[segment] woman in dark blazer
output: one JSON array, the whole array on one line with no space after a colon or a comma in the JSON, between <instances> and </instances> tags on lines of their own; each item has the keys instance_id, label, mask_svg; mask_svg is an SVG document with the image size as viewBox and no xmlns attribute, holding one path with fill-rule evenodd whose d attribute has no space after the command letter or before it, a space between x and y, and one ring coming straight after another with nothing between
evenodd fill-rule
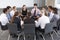
<instances>
[{"instance_id":1,"label":"woman in dark blazer","mask_svg":"<svg viewBox=\"0 0 60 40\"><path fill-rule=\"evenodd\" d=\"M19 12L15 12L15 13L11 21L11 23L13 23L17 24L18 31L22 30L21 29L21 21Z\"/></svg>"}]
</instances>

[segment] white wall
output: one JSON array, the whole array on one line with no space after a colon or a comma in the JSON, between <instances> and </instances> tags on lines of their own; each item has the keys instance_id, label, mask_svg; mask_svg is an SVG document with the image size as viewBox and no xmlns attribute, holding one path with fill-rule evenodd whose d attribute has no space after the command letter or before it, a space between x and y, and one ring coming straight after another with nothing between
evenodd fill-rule
<instances>
[{"instance_id":1,"label":"white wall","mask_svg":"<svg viewBox=\"0 0 60 40\"><path fill-rule=\"evenodd\" d=\"M34 1L35 0L0 0L0 8L5 8L7 6L13 6L22 7L23 3L24 4L28 7L33 7Z\"/></svg>"},{"instance_id":2,"label":"white wall","mask_svg":"<svg viewBox=\"0 0 60 40\"><path fill-rule=\"evenodd\" d=\"M60 8L60 0L55 0L55 8L56 6L59 10Z\"/></svg>"}]
</instances>

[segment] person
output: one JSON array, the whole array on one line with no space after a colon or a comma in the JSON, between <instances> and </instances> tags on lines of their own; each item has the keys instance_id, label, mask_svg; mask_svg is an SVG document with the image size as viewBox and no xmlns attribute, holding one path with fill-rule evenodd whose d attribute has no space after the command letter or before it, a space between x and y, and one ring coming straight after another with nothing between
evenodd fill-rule
<instances>
[{"instance_id":1,"label":"person","mask_svg":"<svg viewBox=\"0 0 60 40\"><path fill-rule=\"evenodd\" d=\"M50 22L55 22L59 19L58 10L57 8L54 8L54 14Z\"/></svg>"},{"instance_id":2,"label":"person","mask_svg":"<svg viewBox=\"0 0 60 40\"><path fill-rule=\"evenodd\" d=\"M50 20L51 20L54 14L53 11L53 7L52 6L48 6L48 16Z\"/></svg>"},{"instance_id":3,"label":"person","mask_svg":"<svg viewBox=\"0 0 60 40\"><path fill-rule=\"evenodd\" d=\"M50 21L45 11L42 9L41 17L37 18L39 19L35 21L35 24L38 29L39 26L41 30L42 29L43 32L45 28L45 25L48 23L50 23Z\"/></svg>"},{"instance_id":4,"label":"person","mask_svg":"<svg viewBox=\"0 0 60 40\"><path fill-rule=\"evenodd\" d=\"M7 6L7 8L8 12L7 17L10 23L11 18L10 11L11 11L11 7L9 6Z\"/></svg>"},{"instance_id":5,"label":"person","mask_svg":"<svg viewBox=\"0 0 60 40\"><path fill-rule=\"evenodd\" d=\"M23 5L22 9L22 13L23 17L27 16L27 10L26 5Z\"/></svg>"},{"instance_id":6,"label":"person","mask_svg":"<svg viewBox=\"0 0 60 40\"><path fill-rule=\"evenodd\" d=\"M13 6L12 11L10 13L11 17L13 17L15 12L17 11L16 8L16 6Z\"/></svg>"},{"instance_id":7,"label":"person","mask_svg":"<svg viewBox=\"0 0 60 40\"><path fill-rule=\"evenodd\" d=\"M15 12L13 17L12 18L11 23L13 23L17 24L18 31L21 31L21 21L19 12Z\"/></svg>"},{"instance_id":8,"label":"person","mask_svg":"<svg viewBox=\"0 0 60 40\"><path fill-rule=\"evenodd\" d=\"M7 12L8 14L7 9L8 8L4 8L3 11L3 12L0 16L1 28L3 30L7 30L8 29L7 24L8 23L9 23L7 16Z\"/></svg>"},{"instance_id":9,"label":"person","mask_svg":"<svg viewBox=\"0 0 60 40\"><path fill-rule=\"evenodd\" d=\"M34 7L31 12L31 16L34 17L38 16L39 14L40 16L40 10L38 8L36 3L35 2Z\"/></svg>"},{"instance_id":10,"label":"person","mask_svg":"<svg viewBox=\"0 0 60 40\"><path fill-rule=\"evenodd\" d=\"M33 21L35 20L31 18L31 12L28 12L27 16L24 18L24 24L34 24L35 22Z\"/></svg>"}]
</instances>

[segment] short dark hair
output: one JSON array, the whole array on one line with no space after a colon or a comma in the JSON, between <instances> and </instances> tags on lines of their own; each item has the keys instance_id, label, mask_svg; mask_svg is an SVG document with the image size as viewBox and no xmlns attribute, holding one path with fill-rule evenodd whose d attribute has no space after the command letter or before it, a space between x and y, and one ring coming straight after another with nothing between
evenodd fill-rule
<instances>
[{"instance_id":1,"label":"short dark hair","mask_svg":"<svg viewBox=\"0 0 60 40\"><path fill-rule=\"evenodd\" d=\"M48 6L48 8L53 9L53 7L52 6Z\"/></svg>"},{"instance_id":2,"label":"short dark hair","mask_svg":"<svg viewBox=\"0 0 60 40\"><path fill-rule=\"evenodd\" d=\"M7 8L4 8L3 11L3 13L6 13L7 12Z\"/></svg>"},{"instance_id":3,"label":"short dark hair","mask_svg":"<svg viewBox=\"0 0 60 40\"><path fill-rule=\"evenodd\" d=\"M37 3L34 3L34 6L37 6Z\"/></svg>"},{"instance_id":4,"label":"short dark hair","mask_svg":"<svg viewBox=\"0 0 60 40\"><path fill-rule=\"evenodd\" d=\"M7 6L7 9L11 8L11 6Z\"/></svg>"}]
</instances>

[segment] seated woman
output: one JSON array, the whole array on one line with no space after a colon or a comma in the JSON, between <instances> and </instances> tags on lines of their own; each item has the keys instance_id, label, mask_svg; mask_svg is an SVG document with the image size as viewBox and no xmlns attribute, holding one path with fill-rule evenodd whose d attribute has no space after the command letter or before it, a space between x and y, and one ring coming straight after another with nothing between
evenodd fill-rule
<instances>
[{"instance_id":1,"label":"seated woman","mask_svg":"<svg viewBox=\"0 0 60 40\"><path fill-rule=\"evenodd\" d=\"M22 15L23 17L27 16L27 10L26 5L23 5L22 10Z\"/></svg>"},{"instance_id":2,"label":"seated woman","mask_svg":"<svg viewBox=\"0 0 60 40\"><path fill-rule=\"evenodd\" d=\"M50 22L57 22L59 18L58 11L58 9L57 8L53 8L54 15L53 16Z\"/></svg>"},{"instance_id":3,"label":"seated woman","mask_svg":"<svg viewBox=\"0 0 60 40\"><path fill-rule=\"evenodd\" d=\"M21 29L21 24L20 13L19 12L15 12L14 16L12 18L11 23L13 23L17 24L18 31L22 30Z\"/></svg>"},{"instance_id":4,"label":"seated woman","mask_svg":"<svg viewBox=\"0 0 60 40\"><path fill-rule=\"evenodd\" d=\"M33 21L35 20L31 18L31 13L29 11L27 15L24 19L24 24L34 24L35 22Z\"/></svg>"},{"instance_id":5,"label":"seated woman","mask_svg":"<svg viewBox=\"0 0 60 40\"><path fill-rule=\"evenodd\" d=\"M47 15L46 10L43 6L42 10L41 17L37 18L39 19L35 21L35 24L37 28L41 27L39 28L41 29L37 29L43 33L45 28L45 25L48 23L50 23L50 21Z\"/></svg>"}]
</instances>

